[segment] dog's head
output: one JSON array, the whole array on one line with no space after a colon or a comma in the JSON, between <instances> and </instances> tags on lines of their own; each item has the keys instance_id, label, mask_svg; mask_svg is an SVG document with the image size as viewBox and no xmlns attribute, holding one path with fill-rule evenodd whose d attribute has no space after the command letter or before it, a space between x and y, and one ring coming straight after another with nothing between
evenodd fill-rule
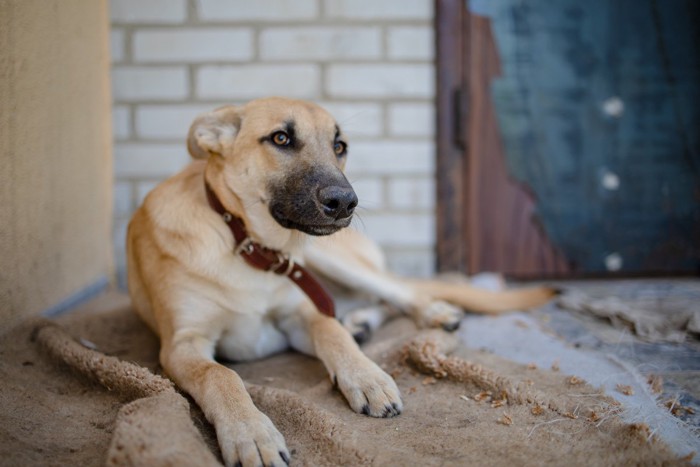
<instances>
[{"instance_id":1,"label":"dog's head","mask_svg":"<svg viewBox=\"0 0 700 467\"><path fill-rule=\"evenodd\" d=\"M227 106L198 117L192 125L188 137L188 149L193 158L208 158L210 167L222 176L227 189L237 197L246 211L269 216L280 226L314 235L329 235L349 225L358 200L356 195L343 173L347 155L347 143L338 125L328 112L313 103L279 98L270 98L251 102L241 107Z\"/></svg>"}]
</instances>

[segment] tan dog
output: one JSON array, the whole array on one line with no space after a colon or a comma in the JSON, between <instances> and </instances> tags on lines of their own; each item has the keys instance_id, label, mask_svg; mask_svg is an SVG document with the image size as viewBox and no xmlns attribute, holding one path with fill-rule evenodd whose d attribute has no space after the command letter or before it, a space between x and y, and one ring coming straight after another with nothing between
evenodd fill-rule
<instances>
[{"instance_id":1,"label":"tan dog","mask_svg":"<svg viewBox=\"0 0 700 467\"><path fill-rule=\"evenodd\" d=\"M213 360L215 355L235 361L256 359L290 348L318 357L354 411L376 417L388 417L400 414L403 405L395 381L362 353L348 331L337 321L320 313L314 303L286 276L253 268L242 258L248 245L237 245L228 224L231 215L241 219L251 238L257 243L282 252L342 284L364 292L412 315L419 324L455 328L462 310L437 299L444 299L476 311L491 312L541 305L551 294L544 288L494 293L433 282L415 283L397 281L383 271L381 252L369 240L350 229L334 233L349 225L358 199L342 172L348 154L345 139L334 119L322 109L307 102L275 98L254 101L242 107L224 107L199 117L193 124L188 139L188 150L196 160L183 171L158 186L147 197L128 226L128 286L136 310L161 339L160 362L170 377L194 398L215 428L226 465L281 465L290 461L284 439L268 418L255 407L238 374ZM205 192L205 181L226 212L223 217L212 208Z\"/></svg>"}]
</instances>

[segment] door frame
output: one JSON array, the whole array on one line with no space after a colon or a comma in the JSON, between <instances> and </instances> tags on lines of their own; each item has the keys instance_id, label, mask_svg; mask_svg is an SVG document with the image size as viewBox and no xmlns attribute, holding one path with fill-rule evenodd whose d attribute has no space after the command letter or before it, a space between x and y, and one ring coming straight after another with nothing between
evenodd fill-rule
<instances>
[{"instance_id":1,"label":"door frame","mask_svg":"<svg viewBox=\"0 0 700 467\"><path fill-rule=\"evenodd\" d=\"M468 32L469 22L467 0L435 0L436 70L436 144L437 148L436 167L436 194L437 198L436 219L437 238L436 257L438 271L451 271L468 272L466 237L465 187L468 147L467 133L468 117L468 50Z\"/></svg>"}]
</instances>

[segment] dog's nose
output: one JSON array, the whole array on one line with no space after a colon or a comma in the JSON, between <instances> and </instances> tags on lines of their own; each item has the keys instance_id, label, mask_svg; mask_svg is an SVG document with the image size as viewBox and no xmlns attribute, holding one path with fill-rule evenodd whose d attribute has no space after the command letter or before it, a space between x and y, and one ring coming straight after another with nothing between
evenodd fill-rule
<instances>
[{"instance_id":1,"label":"dog's nose","mask_svg":"<svg viewBox=\"0 0 700 467\"><path fill-rule=\"evenodd\" d=\"M358 199L354 191L351 187L329 186L319 190L318 197L319 201L323 207L323 211L327 216L337 220L349 217L353 214L354 210L358 203Z\"/></svg>"}]
</instances>

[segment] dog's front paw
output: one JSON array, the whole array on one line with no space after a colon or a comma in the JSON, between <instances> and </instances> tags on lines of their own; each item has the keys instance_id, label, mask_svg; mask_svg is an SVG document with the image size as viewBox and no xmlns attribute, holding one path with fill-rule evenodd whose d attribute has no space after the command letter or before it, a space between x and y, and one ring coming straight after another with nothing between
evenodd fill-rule
<instances>
[{"instance_id":1,"label":"dog's front paw","mask_svg":"<svg viewBox=\"0 0 700 467\"><path fill-rule=\"evenodd\" d=\"M399 390L393 379L370 360L366 358L352 368L346 368L336 374L335 381L340 391L344 395L352 409L356 412L375 417L383 418L396 416L401 413L403 407Z\"/></svg>"},{"instance_id":2,"label":"dog's front paw","mask_svg":"<svg viewBox=\"0 0 700 467\"><path fill-rule=\"evenodd\" d=\"M290 456L283 437L275 427L268 417L259 411L257 415L241 420L229 420L223 424L217 422L216 429L226 467L238 466L245 467L271 466L282 467L289 464Z\"/></svg>"},{"instance_id":3,"label":"dog's front paw","mask_svg":"<svg viewBox=\"0 0 700 467\"><path fill-rule=\"evenodd\" d=\"M452 332L459 328L460 322L464 313L460 308L448 303L441 301L432 301L426 305L419 307L416 311L416 324L420 327L430 327L432 328L441 327L446 331Z\"/></svg>"}]
</instances>

